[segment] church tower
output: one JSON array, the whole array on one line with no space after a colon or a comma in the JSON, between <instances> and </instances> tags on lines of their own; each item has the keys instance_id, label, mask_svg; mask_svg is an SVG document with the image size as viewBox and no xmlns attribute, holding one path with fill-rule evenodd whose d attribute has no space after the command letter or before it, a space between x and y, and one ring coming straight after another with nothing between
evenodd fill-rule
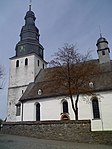
<instances>
[{"instance_id":1,"label":"church tower","mask_svg":"<svg viewBox=\"0 0 112 149\"><path fill-rule=\"evenodd\" d=\"M16 121L16 105L17 105L20 98L26 89L29 83L34 82L34 80L37 74L39 73L40 69L43 69L47 67L47 63L44 60L44 49L42 45L40 44L39 39L40 34L39 33L39 29L35 26L35 22L36 18L34 13L31 9L31 5L29 5L29 9L26 14L24 20L25 18L25 25L22 27L20 35L20 40L16 45L16 49L15 47L16 54L14 57L10 58L10 67L9 78L8 97L8 110L7 121Z\"/></svg>"},{"instance_id":2,"label":"church tower","mask_svg":"<svg viewBox=\"0 0 112 149\"><path fill-rule=\"evenodd\" d=\"M100 37L97 41L97 45L96 43L97 49L97 51L99 59L99 63L102 64L106 63L110 63L110 50L108 46L108 41L103 37L102 36L100 33Z\"/></svg>"}]
</instances>

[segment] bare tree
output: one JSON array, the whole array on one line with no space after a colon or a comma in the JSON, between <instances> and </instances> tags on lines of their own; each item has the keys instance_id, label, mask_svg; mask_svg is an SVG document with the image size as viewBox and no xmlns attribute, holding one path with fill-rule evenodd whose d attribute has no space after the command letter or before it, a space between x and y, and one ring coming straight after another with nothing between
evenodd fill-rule
<instances>
[{"instance_id":1,"label":"bare tree","mask_svg":"<svg viewBox=\"0 0 112 149\"><path fill-rule=\"evenodd\" d=\"M90 56L89 51L86 55L82 55L76 50L74 45L70 45L66 44L65 46L56 53L55 52L54 59L50 62L50 66L53 67L52 71L53 72L49 74L49 78L52 80L49 85L51 85L54 90L61 90L65 96L70 98L72 107L73 110L75 115L75 119L78 120L78 105L79 97L81 94L84 95L92 95L94 92L94 88L90 87L89 83L93 81L92 80L95 76L99 74L99 68L97 64L91 60L90 61ZM74 99L75 97L75 101Z\"/></svg>"}]
</instances>

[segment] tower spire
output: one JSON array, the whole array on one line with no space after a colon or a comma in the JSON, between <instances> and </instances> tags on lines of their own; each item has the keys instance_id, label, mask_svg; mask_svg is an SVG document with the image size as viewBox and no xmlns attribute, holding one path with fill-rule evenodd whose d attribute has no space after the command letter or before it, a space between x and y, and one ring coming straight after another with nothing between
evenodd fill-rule
<instances>
[{"instance_id":1,"label":"tower spire","mask_svg":"<svg viewBox=\"0 0 112 149\"><path fill-rule=\"evenodd\" d=\"M100 37L101 39L102 37L101 26L99 25Z\"/></svg>"},{"instance_id":2,"label":"tower spire","mask_svg":"<svg viewBox=\"0 0 112 149\"><path fill-rule=\"evenodd\" d=\"M29 3L29 11L31 11L32 1L33 0L30 0Z\"/></svg>"},{"instance_id":3,"label":"tower spire","mask_svg":"<svg viewBox=\"0 0 112 149\"><path fill-rule=\"evenodd\" d=\"M34 13L31 9L31 4L32 0L29 0L30 4L29 6L29 10L27 11L24 20L25 18L25 25L23 26L22 27L20 34L20 40L17 44L16 47L15 51L16 49L16 55L17 57L22 56L24 56L28 54L34 53L40 57L42 60L43 58L43 51L44 49L42 45L40 44L39 39L40 34L39 33L39 29L36 27L35 22L36 18Z\"/></svg>"}]
</instances>

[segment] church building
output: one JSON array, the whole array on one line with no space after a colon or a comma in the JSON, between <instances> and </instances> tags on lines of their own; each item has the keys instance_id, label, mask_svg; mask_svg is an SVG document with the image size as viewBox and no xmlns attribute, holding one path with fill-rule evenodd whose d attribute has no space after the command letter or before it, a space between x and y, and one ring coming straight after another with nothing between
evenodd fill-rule
<instances>
[{"instance_id":1,"label":"church building","mask_svg":"<svg viewBox=\"0 0 112 149\"><path fill-rule=\"evenodd\" d=\"M46 75L50 73L53 68L47 68L47 63L44 59L44 49L39 40L40 35L39 33L39 29L35 26L35 22L36 18L34 13L31 9L31 5L29 5L29 9L26 13L25 18L25 25L22 27L20 35L20 41L16 45L15 49L16 55L10 58L10 72L9 76L8 97L8 107L7 122L15 121L36 121L59 120L75 120L75 116L69 99L62 96L56 92L49 91L43 88L43 83L46 83ZM103 72L99 78L96 78L92 85L95 85L95 89L96 93L100 95L100 96L89 97L89 104L81 98L84 98L80 96L79 105L78 104L79 110L79 120L91 120L91 128L94 132L94 130L112 130L112 116L111 118L112 112L112 62L110 59L110 50L108 46L108 41L101 35L96 44L97 48L98 59L93 59L93 61L102 67Z\"/></svg>"}]
</instances>

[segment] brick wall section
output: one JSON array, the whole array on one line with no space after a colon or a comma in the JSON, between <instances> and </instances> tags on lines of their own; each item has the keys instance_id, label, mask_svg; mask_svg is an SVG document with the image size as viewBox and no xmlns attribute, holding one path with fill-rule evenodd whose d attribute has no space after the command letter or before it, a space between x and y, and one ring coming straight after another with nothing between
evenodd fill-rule
<instances>
[{"instance_id":1,"label":"brick wall section","mask_svg":"<svg viewBox=\"0 0 112 149\"><path fill-rule=\"evenodd\" d=\"M89 143L95 143L108 144L112 144L112 132L91 132L91 124L89 120L83 120L79 121L51 121L33 122L3 122L3 127L1 131L1 133L7 134L11 134L24 136L28 136L45 139L63 140L64 142L64 140L76 142Z\"/></svg>"}]
</instances>

